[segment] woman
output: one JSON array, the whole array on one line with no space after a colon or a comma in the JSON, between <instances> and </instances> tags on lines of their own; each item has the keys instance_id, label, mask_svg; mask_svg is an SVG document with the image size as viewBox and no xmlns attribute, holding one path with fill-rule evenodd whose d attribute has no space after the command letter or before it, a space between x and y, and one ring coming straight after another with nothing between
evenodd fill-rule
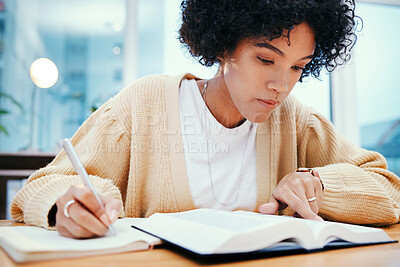
<instances>
[{"instance_id":1,"label":"woman","mask_svg":"<svg viewBox=\"0 0 400 267\"><path fill-rule=\"evenodd\" d=\"M64 236L79 238L103 235L107 230L107 226L120 216L145 217L157 212L175 212L204 207L232 210L239 209L258 211L267 214L281 213L316 220L326 219L352 223L371 224L388 224L399 222L400 179L387 170L386 161L380 154L355 147L337 133L330 122L312 109L302 105L289 94L297 82L310 74L317 77L324 66L330 71L348 59L355 35L354 1L330 0L273 0L269 1L251 0L220 1L208 0L186 0L181 5L183 22L179 32L181 42L187 46L191 54L206 66L219 65L218 73L211 80L203 80L189 74L172 77L161 75L150 76L139 80L103 105L83 125L71 139L97 191L102 195L104 207L100 206L87 188L80 186L80 182L64 152L60 153L51 164L33 174L12 202L11 212L14 219L43 227L55 222L57 230ZM300 167L313 169L296 171Z\"/></svg>"}]
</instances>

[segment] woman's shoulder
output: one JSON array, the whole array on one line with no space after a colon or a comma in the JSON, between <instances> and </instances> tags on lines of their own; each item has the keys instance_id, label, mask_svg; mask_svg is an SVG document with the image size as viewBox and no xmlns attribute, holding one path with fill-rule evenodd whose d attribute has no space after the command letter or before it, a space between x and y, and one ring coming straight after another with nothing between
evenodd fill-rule
<instances>
[{"instance_id":1,"label":"woman's shoulder","mask_svg":"<svg viewBox=\"0 0 400 267\"><path fill-rule=\"evenodd\" d=\"M161 90L165 88L169 80L173 79L176 77L164 74L151 74L153 75L148 75L138 79L123 89L123 90L119 93L124 95L124 96L132 94L141 93L143 93L154 90Z\"/></svg>"},{"instance_id":2,"label":"woman's shoulder","mask_svg":"<svg viewBox=\"0 0 400 267\"><path fill-rule=\"evenodd\" d=\"M155 95L159 96L167 91L169 94L172 90L178 92L180 84L183 79L187 79L198 78L191 74L187 73L185 74L176 75L158 74L148 75L141 78L135 81L125 88L119 93L116 95L120 98L136 98L134 99L142 98L151 98Z\"/></svg>"},{"instance_id":3,"label":"woman's shoulder","mask_svg":"<svg viewBox=\"0 0 400 267\"><path fill-rule=\"evenodd\" d=\"M179 92L179 87L183 79L191 79L196 77L190 74L173 75L159 74L149 75L137 80L122 90L110 100L110 104L115 111L116 114L124 114L129 117L134 113L144 113L148 114L164 110L164 107L172 100L170 99L178 98Z\"/></svg>"}]
</instances>

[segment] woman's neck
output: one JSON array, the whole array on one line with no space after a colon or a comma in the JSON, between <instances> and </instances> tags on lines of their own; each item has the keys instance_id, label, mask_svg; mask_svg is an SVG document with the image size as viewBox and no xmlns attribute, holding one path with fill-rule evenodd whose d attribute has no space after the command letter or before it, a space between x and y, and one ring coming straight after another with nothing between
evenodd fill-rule
<instances>
[{"instance_id":1,"label":"woman's neck","mask_svg":"<svg viewBox=\"0 0 400 267\"><path fill-rule=\"evenodd\" d=\"M203 98L208 108L216 120L226 128L234 128L244 123L245 119L240 113L234 104L232 100L229 92L224 80L224 77L222 73L218 72L216 76L208 81L204 80L198 80L197 83L201 94L207 81L207 87L204 93Z\"/></svg>"}]
</instances>

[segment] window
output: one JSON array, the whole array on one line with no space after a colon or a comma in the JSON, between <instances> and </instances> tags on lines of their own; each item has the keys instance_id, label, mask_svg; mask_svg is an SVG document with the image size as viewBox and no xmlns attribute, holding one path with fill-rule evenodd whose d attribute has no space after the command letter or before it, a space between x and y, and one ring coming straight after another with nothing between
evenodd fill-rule
<instances>
[{"instance_id":1,"label":"window","mask_svg":"<svg viewBox=\"0 0 400 267\"><path fill-rule=\"evenodd\" d=\"M358 119L360 128L361 144L365 148L380 152L386 157L389 169L400 176L400 86L397 78L400 72L399 62L400 58L400 51L397 46L400 42L400 38L398 26L400 25L400 6L382 5L367 3L360 3L358 11L364 22L364 27L362 32L359 37L355 54L355 79L357 99L357 107Z\"/></svg>"},{"instance_id":2,"label":"window","mask_svg":"<svg viewBox=\"0 0 400 267\"><path fill-rule=\"evenodd\" d=\"M1 1L4 5L4 10L0 10L0 57L0 70L3 74L0 91L14 97L24 108L24 113L9 101L1 101L1 107L10 110L9 114L0 116L0 124L8 130L9 135L0 134L0 151L14 152L26 149L45 151L57 151L59 140L72 135L92 111L91 107L100 105L99 99L104 100L122 89L122 83L120 71L123 67L123 57L116 55L115 44L120 48L119 53L123 52L126 5L126 0L9 0ZM36 58L45 57L50 59L58 66L59 76L57 83L49 89L40 89L34 85L29 76L30 65Z\"/></svg>"}]
</instances>

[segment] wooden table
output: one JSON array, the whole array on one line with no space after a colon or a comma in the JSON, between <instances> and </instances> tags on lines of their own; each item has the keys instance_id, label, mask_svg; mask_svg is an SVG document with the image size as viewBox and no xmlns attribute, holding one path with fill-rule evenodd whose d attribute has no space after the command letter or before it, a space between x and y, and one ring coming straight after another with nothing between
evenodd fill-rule
<instances>
[{"instance_id":1,"label":"wooden table","mask_svg":"<svg viewBox=\"0 0 400 267\"><path fill-rule=\"evenodd\" d=\"M400 266L400 243L388 244L378 245L341 249L314 253L257 259L220 264L208 264L207 266L271 266L341 266ZM0 267L18 266L29 267L58 267L91 266L95 267L104 266L166 266L174 267L187 266L200 266L205 264L196 261L176 251L172 251L164 248L157 248L151 251L135 252L70 259L46 261L32 263L18 264L12 261L4 251L0 249ZM383 228L393 240L400 241L400 223L388 228ZM13 226L24 225L7 221L0 221L0 226Z\"/></svg>"}]
</instances>

